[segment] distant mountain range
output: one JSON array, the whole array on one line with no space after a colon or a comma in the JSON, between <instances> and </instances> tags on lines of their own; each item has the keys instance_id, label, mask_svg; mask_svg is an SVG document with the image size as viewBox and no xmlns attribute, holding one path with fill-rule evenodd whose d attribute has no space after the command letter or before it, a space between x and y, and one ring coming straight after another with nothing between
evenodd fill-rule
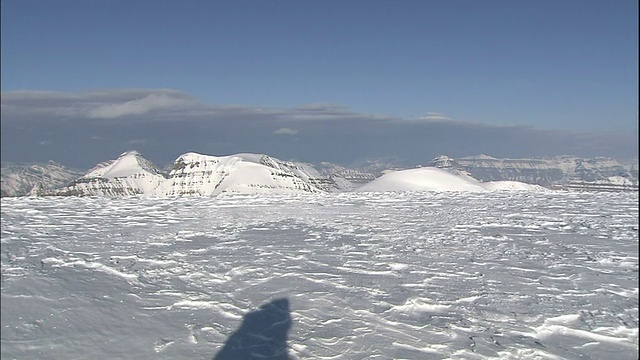
<instances>
[{"instance_id":1,"label":"distant mountain range","mask_svg":"<svg viewBox=\"0 0 640 360\"><path fill-rule=\"evenodd\" d=\"M389 161L372 161L350 167L329 163L313 164L280 160L264 154L244 153L226 156L217 156L189 153L179 156L172 165L161 170L137 152L129 151L114 159L97 165L86 173L54 163L30 165L13 164L2 168L1 196L131 196L135 195L158 196L215 196L221 194L305 193L358 191L419 190L449 190L470 189L479 184L482 189L532 190L537 188L523 184L538 185L553 189L589 191L638 191L638 164L622 164L611 158L583 159L569 156L529 159L499 159L484 155L455 159L445 156L440 156L426 163L426 168L436 168L440 170L410 171L402 168ZM395 171L393 176L382 176Z\"/></svg>"},{"instance_id":2,"label":"distant mountain range","mask_svg":"<svg viewBox=\"0 0 640 360\"><path fill-rule=\"evenodd\" d=\"M44 164L13 164L3 165L1 169L0 184L0 194L2 197L9 196L23 196L28 194L32 191L41 192L58 188L63 187L84 174L84 171L69 168L62 165L51 161Z\"/></svg>"},{"instance_id":3,"label":"distant mountain range","mask_svg":"<svg viewBox=\"0 0 640 360\"><path fill-rule=\"evenodd\" d=\"M484 155L455 159L445 156L438 156L426 165L446 169L454 169L467 172L473 177L481 181L496 181L507 180L539 185L554 189L576 190L629 191L638 191L638 164L623 164L611 158L600 157L591 159L585 159L569 156L561 156L549 158L521 159L499 159Z\"/></svg>"}]
</instances>

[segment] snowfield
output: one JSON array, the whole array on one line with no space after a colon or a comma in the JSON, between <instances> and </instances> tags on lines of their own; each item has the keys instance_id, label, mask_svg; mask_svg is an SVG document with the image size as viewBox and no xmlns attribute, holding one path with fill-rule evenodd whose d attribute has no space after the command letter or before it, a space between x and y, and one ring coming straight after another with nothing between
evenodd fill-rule
<instances>
[{"instance_id":1,"label":"snowfield","mask_svg":"<svg viewBox=\"0 0 640 360\"><path fill-rule=\"evenodd\" d=\"M638 359L638 194L516 191L466 192L336 193L332 194L151 198L2 198L1 219L1 359L226 359L235 357L293 359Z\"/></svg>"}]
</instances>

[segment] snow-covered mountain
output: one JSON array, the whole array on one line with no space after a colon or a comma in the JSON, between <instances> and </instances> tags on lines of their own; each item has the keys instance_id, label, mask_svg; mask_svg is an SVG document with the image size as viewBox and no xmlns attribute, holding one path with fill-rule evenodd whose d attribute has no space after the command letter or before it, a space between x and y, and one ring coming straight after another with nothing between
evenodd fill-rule
<instances>
[{"instance_id":1,"label":"snow-covered mountain","mask_svg":"<svg viewBox=\"0 0 640 360\"><path fill-rule=\"evenodd\" d=\"M213 156L194 153L180 155L173 164L161 170L136 151L123 153L118 159L101 163L84 175L55 163L27 166L8 166L2 168L2 196L45 195L112 196L146 195L153 196L170 196L189 195L212 196L224 193L254 194L261 193L292 193L359 191L366 185L385 174L404 169L387 159L363 162L350 167L324 162L315 166L308 163L280 160L267 155L246 153L224 156ZM430 161L426 166L444 170L452 176L473 183L480 183L485 190L538 190L526 184L556 189L605 191L616 190L638 191L638 164L623 164L611 158L584 159L568 156L528 159L499 159L484 155L455 159L445 156L440 156ZM416 190L455 191L456 186L442 188L432 183L421 183ZM408 175L393 175L372 185L376 187L392 178L394 183L404 176L412 177L421 171L415 170ZM410 186L395 185L409 190ZM436 173L431 172L431 182Z\"/></svg>"},{"instance_id":2,"label":"snow-covered mountain","mask_svg":"<svg viewBox=\"0 0 640 360\"><path fill-rule=\"evenodd\" d=\"M423 167L414 169L402 170L388 173L366 184L355 189L356 192L380 192L403 191L469 191L473 192L503 190L516 190L537 191L546 190L543 187L514 181L499 181L482 183L465 173L454 169L444 169L433 167Z\"/></svg>"},{"instance_id":3,"label":"snow-covered mountain","mask_svg":"<svg viewBox=\"0 0 640 360\"><path fill-rule=\"evenodd\" d=\"M357 192L376 192L399 191L485 191L478 183L453 174L445 170L433 167L420 168L403 170L388 173L356 189Z\"/></svg>"},{"instance_id":4,"label":"snow-covered mountain","mask_svg":"<svg viewBox=\"0 0 640 360\"><path fill-rule=\"evenodd\" d=\"M63 165L51 161L45 164L9 164L1 167L1 175L0 179L1 187L1 196L23 196L31 193L36 194L64 186L82 175L82 171L66 167Z\"/></svg>"},{"instance_id":5,"label":"snow-covered mountain","mask_svg":"<svg viewBox=\"0 0 640 360\"><path fill-rule=\"evenodd\" d=\"M194 195L209 196L225 193L253 194L260 193L280 193L321 192L323 187L329 184L322 182L314 168L300 164L283 162L265 155L246 153L220 157L193 153L187 153L177 158L167 180L149 194L157 196Z\"/></svg>"},{"instance_id":6,"label":"snow-covered mountain","mask_svg":"<svg viewBox=\"0 0 640 360\"><path fill-rule=\"evenodd\" d=\"M569 156L561 156L549 158L519 159L501 159L483 155L454 159L443 155L432 160L426 165L444 169L464 171L480 181L515 181L555 188L589 190L638 190L638 164L623 164L614 159L602 157L591 159L585 159Z\"/></svg>"},{"instance_id":7,"label":"snow-covered mountain","mask_svg":"<svg viewBox=\"0 0 640 360\"><path fill-rule=\"evenodd\" d=\"M46 195L109 196L147 195L152 196L177 196L186 195L213 196L221 194L298 193L312 193L336 190L339 186L329 178L324 177L309 164L282 161L266 155L245 153L226 156L213 156L194 153L186 153L177 158L168 174L164 174L153 164L134 150L123 154L117 159L100 164L83 176L64 188L46 193Z\"/></svg>"},{"instance_id":8,"label":"snow-covered mountain","mask_svg":"<svg viewBox=\"0 0 640 360\"><path fill-rule=\"evenodd\" d=\"M362 169L355 169L327 162L321 162L318 166L320 174L325 177L330 178L339 190L352 190L356 187L367 183L375 179L381 175L382 173L372 172Z\"/></svg>"},{"instance_id":9,"label":"snow-covered mountain","mask_svg":"<svg viewBox=\"0 0 640 360\"><path fill-rule=\"evenodd\" d=\"M83 176L75 180L66 187L46 193L45 195L53 195L66 196L70 195L79 196L126 196L147 194L156 188L166 180L162 173L158 170L156 166L136 151L122 153L118 159L109 161L99 164Z\"/></svg>"}]
</instances>

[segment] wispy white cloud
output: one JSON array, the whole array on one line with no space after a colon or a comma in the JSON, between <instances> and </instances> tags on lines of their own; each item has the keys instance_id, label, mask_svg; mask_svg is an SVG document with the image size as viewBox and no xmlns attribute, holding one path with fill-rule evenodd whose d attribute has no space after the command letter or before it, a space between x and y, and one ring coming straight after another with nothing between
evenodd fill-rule
<instances>
[{"instance_id":1,"label":"wispy white cloud","mask_svg":"<svg viewBox=\"0 0 640 360\"><path fill-rule=\"evenodd\" d=\"M106 90L76 93L49 91L30 91L26 90L6 92L2 92L1 102L3 114L10 116L22 116L31 117L44 116L97 119L114 119L122 117L140 115L152 112L163 111L196 109L198 102L185 92L167 89L122 89L120 90Z\"/></svg>"},{"instance_id":2,"label":"wispy white cloud","mask_svg":"<svg viewBox=\"0 0 640 360\"><path fill-rule=\"evenodd\" d=\"M180 98L173 97L163 94L151 94L143 98L128 101L121 103L102 105L88 111L89 118L98 118L107 119L118 118L126 116L139 115L148 113L153 111L164 110L179 108L186 108L192 101Z\"/></svg>"},{"instance_id":3,"label":"wispy white cloud","mask_svg":"<svg viewBox=\"0 0 640 360\"><path fill-rule=\"evenodd\" d=\"M453 120L453 119L441 113L435 112L430 112L418 118L419 120L424 121L440 122L441 121L449 121Z\"/></svg>"},{"instance_id":4,"label":"wispy white cloud","mask_svg":"<svg viewBox=\"0 0 640 360\"><path fill-rule=\"evenodd\" d=\"M449 117L442 113L436 112L429 112L424 115L416 117L407 117L399 119L400 121L405 122L428 123L454 122L456 122L456 120L450 117Z\"/></svg>"},{"instance_id":5,"label":"wispy white cloud","mask_svg":"<svg viewBox=\"0 0 640 360\"><path fill-rule=\"evenodd\" d=\"M331 104L311 104L289 109L235 105L216 105L204 103L181 91L162 89L123 89L73 93L48 91L15 91L2 93L1 102L3 114L13 117L23 117L28 118L48 116L76 119L100 119L104 120L128 118L128 120L149 121L164 121L168 116L173 119L205 119L209 121L213 119L241 119L253 121L300 122L310 122L360 120L391 120L395 118L354 112L343 106Z\"/></svg>"},{"instance_id":6,"label":"wispy white cloud","mask_svg":"<svg viewBox=\"0 0 640 360\"><path fill-rule=\"evenodd\" d=\"M298 131L294 129L288 128L281 128L274 131L273 130L273 134L284 135L294 135L298 133Z\"/></svg>"},{"instance_id":7,"label":"wispy white cloud","mask_svg":"<svg viewBox=\"0 0 640 360\"><path fill-rule=\"evenodd\" d=\"M348 120L390 120L394 119L391 117L372 114L365 114L354 112L343 106L332 104L310 104L286 110L282 112L281 117L284 119L294 121L325 121Z\"/></svg>"}]
</instances>

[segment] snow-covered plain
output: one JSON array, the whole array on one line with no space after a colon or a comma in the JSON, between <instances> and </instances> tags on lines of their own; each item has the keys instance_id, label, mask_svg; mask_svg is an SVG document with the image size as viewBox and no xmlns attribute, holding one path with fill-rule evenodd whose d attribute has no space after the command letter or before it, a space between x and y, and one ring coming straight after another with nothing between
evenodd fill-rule
<instances>
[{"instance_id":1,"label":"snow-covered plain","mask_svg":"<svg viewBox=\"0 0 640 360\"><path fill-rule=\"evenodd\" d=\"M265 356L282 349L292 359L638 359L638 193L504 192L400 192L241 196L206 198L185 197L166 199L130 198L2 198L1 359L202 359Z\"/></svg>"}]
</instances>

